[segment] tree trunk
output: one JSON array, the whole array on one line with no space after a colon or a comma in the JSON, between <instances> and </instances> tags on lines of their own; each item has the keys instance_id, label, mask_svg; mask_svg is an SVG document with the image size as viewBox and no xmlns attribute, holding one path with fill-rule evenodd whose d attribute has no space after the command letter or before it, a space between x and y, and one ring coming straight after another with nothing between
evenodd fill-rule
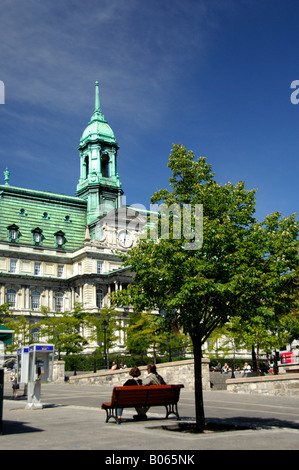
<instances>
[{"instance_id":1,"label":"tree trunk","mask_svg":"<svg viewBox=\"0 0 299 470\"><path fill-rule=\"evenodd\" d=\"M252 369L253 371L257 371L257 363L255 349L254 345L252 345Z\"/></svg>"},{"instance_id":2,"label":"tree trunk","mask_svg":"<svg viewBox=\"0 0 299 470\"><path fill-rule=\"evenodd\" d=\"M260 352L259 343L257 343L256 359L257 371L257 375L259 376L261 375L260 368L260 357L259 350Z\"/></svg>"},{"instance_id":3,"label":"tree trunk","mask_svg":"<svg viewBox=\"0 0 299 470\"><path fill-rule=\"evenodd\" d=\"M205 420L203 398L202 375L202 354L201 343L200 339L196 337L192 337L193 348L194 354L194 374L195 384L194 382L195 390L195 401L196 423L196 432L203 432L205 428Z\"/></svg>"}]
</instances>

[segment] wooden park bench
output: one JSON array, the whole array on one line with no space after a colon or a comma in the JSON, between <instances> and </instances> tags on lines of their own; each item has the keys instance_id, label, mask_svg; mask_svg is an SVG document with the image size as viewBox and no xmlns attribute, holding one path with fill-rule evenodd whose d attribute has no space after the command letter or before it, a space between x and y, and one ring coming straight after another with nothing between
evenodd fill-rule
<instances>
[{"instance_id":1,"label":"wooden park bench","mask_svg":"<svg viewBox=\"0 0 299 470\"><path fill-rule=\"evenodd\" d=\"M159 406L165 406L166 410L165 420L170 414L174 414L178 420L180 419L177 406L180 395L180 391L185 385L180 384L178 385L166 385L134 386L128 386L114 387L113 389L110 403L103 403L100 408L106 410L106 424L113 417L118 424L117 409L120 408L133 408Z\"/></svg>"}]
</instances>

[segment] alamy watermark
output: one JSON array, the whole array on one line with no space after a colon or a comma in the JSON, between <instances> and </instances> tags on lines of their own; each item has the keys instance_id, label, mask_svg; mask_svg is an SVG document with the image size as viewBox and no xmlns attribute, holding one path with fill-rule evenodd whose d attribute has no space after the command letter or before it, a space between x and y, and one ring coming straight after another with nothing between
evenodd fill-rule
<instances>
[{"instance_id":1,"label":"alamy watermark","mask_svg":"<svg viewBox=\"0 0 299 470\"><path fill-rule=\"evenodd\" d=\"M203 241L203 204L198 204L192 205L188 204L182 205L175 203L169 206L165 204L151 204L149 210L141 204L135 204L128 206L124 203L126 198L123 196L122 205L116 210L108 207L103 209L106 213L105 217L101 219L101 224L96 227L96 236L100 241L103 235L102 231L106 224L115 229L123 231L125 222L125 228L127 232L139 233L139 239L144 240L153 240L158 243L162 240L168 239L181 240L183 250L198 250L202 247Z\"/></svg>"},{"instance_id":2,"label":"alamy watermark","mask_svg":"<svg viewBox=\"0 0 299 470\"><path fill-rule=\"evenodd\" d=\"M149 214L149 223L141 235L139 239L147 239L160 240L167 239L182 240L183 244L182 247L186 250L197 250L202 247L203 237L203 204L198 204L192 205L188 204L182 205L175 203L169 206L165 204L151 206Z\"/></svg>"},{"instance_id":3,"label":"alamy watermark","mask_svg":"<svg viewBox=\"0 0 299 470\"><path fill-rule=\"evenodd\" d=\"M290 96L290 99L291 103L295 105L299 103L299 80L293 80L290 86L291 89L295 89L296 90L292 92Z\"/></svg>"},{"instance_id":4,"label":"alamy watermark","mask_svg":"<svg viewBox=\"0 0 299 470\"><path fill-rule=\"evenodd\" d=\"M3 81L1 79L0 81L0 104L5 104L5 86Z\"/></svg>"}]
</instances>

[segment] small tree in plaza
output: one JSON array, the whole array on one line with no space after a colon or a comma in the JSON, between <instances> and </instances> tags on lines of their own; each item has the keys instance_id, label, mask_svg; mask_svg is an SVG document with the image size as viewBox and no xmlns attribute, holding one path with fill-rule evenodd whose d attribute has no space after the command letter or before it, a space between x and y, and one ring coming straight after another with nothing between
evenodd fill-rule
<instances>
[{"instance_id":1,"label":"small tree in plaza","mask_svg":"<svg viewBox=\"0 0 299 470\"><path fill-rule=\"evenodd\" d=\"M81 331L86 323L87 314L84 309L82 303L75 303L73 311L62 312L51 314L49 308L45 307L41 309L43 316L41 320L33 325L40 328L40 335L46 339L46 341L55 345L55 349L58 353L58 357L60 358L61 351L68 355L69 354L73 354L81 352L83 348L88 342Z\"/></svg>"},{"instance_id":2,"label":"small tree in plaza","mask_svg":"<svg viewBox=\"0 0 299 470\"><path fill-rule=\"evenodd\" d=\"M154 362L156 362L156 354L167 354L171 359L171 352L176 353L178 349L183 349L189 346L188 338L170 325L166 325L166 323L161 321L160 317L150 312L133 312L130 316L128 327L126 329L126 345L128 350L132 353L143 356L147 354L147 352L152 351L154 358Z\"/></svg>"},{"instance_id":3,"label":"small tree in plaza","mask_svg":"<svg viewBox=\"0 0 299 470\"><path fill-rule=\"evenodd\" d=\"M102 307L98 313L89 314L87 318L87 323L91 328L89 339L96 341L96 343L100 345L99 347L103 354L103 356L107 355L107 361L109 365L109 349L112 348L117 339L117 332L121 331L122 329L119 324L119 312L112 308L108 307ZM103 324L105 321L105 330L104 332Z\"/></svg>"},{"instance_id":4,"label":"small tree in plaza","mask_svg":"<svg viewBox=\"0 0 299 470\"><path fill-rule=\"evenodd\" d=\"M169 216L169 233L162 232L162 220L158 220L158 240L146 236L126 255L125 262L134 274L134 283L125 291L117 292L114 298L118 305L131 305L140 313L149 309L163 309L165 316L159 320L164 323L170 318L191 337L194 354L196 420L197 431L202 432L205 426L201 369L202 363L202 347L213 331L236 315L247 321L261 307L272 308L276 317L291 310L294 303L295 273L298 268L298 224L293 216L284 219L278 212L269 216L260 224L254 219L255 203L255 190L247 191L244 183L219 185L216 181L206 158L195 159L193 152L187 152L182 145L174 145L168 165L172 172L170 179L171 190L163 189L152 195L152 203L162 203L168 207L180 208L181 212ZM180 237L175 233L174 224L178 230L178 220L182 225L186 206L191 207L188 231L181 226ZM202 227L202 241L196 229L200 212L195 210L199 204L203 206ZM193 246L190 234L194 234Z\"/></svg>"},{"instance_id":5,"label":"small tree in plaza","mask_svg":"<svg viewBox=\"0 0 299 470\"><path fill-rule=\"evenodd\" d=\"M269 356L273 355L274 351L281 349L292 342L293 338L293 331L296 327L298 332L299 317L292 312L286 314L276 315L274 311L265 307L257 310L256 314L245 320L238 316L234 316L224 328L223 333L229 342L234 344L238 344L239 348L251 349L253 370L257 370L258 376L261 370L260 361L261 354Z\"/></svg>"}]
</instances>

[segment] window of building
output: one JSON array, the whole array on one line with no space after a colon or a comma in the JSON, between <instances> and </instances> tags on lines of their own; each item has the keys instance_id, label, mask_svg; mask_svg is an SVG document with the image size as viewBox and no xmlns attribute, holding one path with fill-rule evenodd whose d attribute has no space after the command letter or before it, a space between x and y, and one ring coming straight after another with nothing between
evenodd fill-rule
<instances>
[{"instance_id":1,"label":"window of building","mask_svg":"<svg viewBox=\"0 0 299 470\"><path fill-rule=\"evenodd\" d=\"M27 216L27 211L23 208L22 207L19 211L19 215L23 216L23 217Z\"/></svg>"},{"instance_id":2,"label":"window of building","mask_svg":"<svg viewBox=\"0 0 299 470\"><path fill-rule=\"evenodd\" d=\"M9 272L12 273L16 273L17 271L17 260L15 260L11 259L10 262L10 267Z\"/></svg>"},{"instance_id":3,"label":"window of building","mask_svg":"<svg viewBox=\"0 0 299 470\"><path fill-rule=\"evenodd\" d=\"M98 308L102 308L103 306L103 301L104 297L103 290L98 288L96 291L96 304Z\"/></svg>"},{"instance_id":4,"label":"window of building","mask_svg":"<svg viewBox=\"0 0 299 470\"><path fill-rule=\"evenodd\" d=\"M63 312L63 303L64 298L63 293L61 293L57 292L55 295L55 311L58 312Z\"/></svg>"},{"instance_id":5,"label":"window of building","mask_svg":"<svg viewBox=\"0 0 299 470\"><path fill-rule=\"evenodd\" d=\"M85 179L88 179L89 171L89 156L87 156L89 155L85 156L84 162L85 170Z\"/></svg>"},{"instance_id":6,"label":"window of building","mask_svg":"<svg viewBox=\"0 0 299 470\"><path fill-rule=\"evenodd\" d=\"M35 310L39 310L40 308L40 293L36 291L33 291L31 294L31 308Z\"/></svg>"},{"instance_id":7,"label":"window of building","mask_svg":"<svg viewBox=\"0 0 299 470\"><path fill-rule=\"evenodd\" d=\"M99 261L97 261L97 274L102 274L103 272L103 262Z\"/></svg>"},{"instance_id":8,"label":"window of building","mask_svg":"<svg viewBox=\"0 0 299 470\"><path fill-rule=\"evenodd\" d=\"M40 335L40 329L35 327L31 329L31 337L32 341L37 343L38 341L39 343Z\"/></svg>"},{"instance_id":9,"label":"window of building","mask_svg":"<svg viewBox=\"0 0 299 470\"><path fill-rule=\"evenodd\" d=\"M7 292L7 301L10 305L11 308L15 308L16 306L16 291L13 289L8 289Z\"/></svg>"},{"instance_id":10,"label":"window of building","mask_svg":"<svg viewBox=\"0 0 299 470\"><path fill-rule=\"evenodd\" d=\"M103 177L109 178L109 156L107 154L103 154L101 158L101 172Z\"/></svg>"},{"instance_id":11,"label":"window of building","mask_svg":"<svg viewBox=\"0 0 299 470\"><path fill-rule=\"evenodd\" d=\"M56 244L58 248L62 248L66 241L64 232L60 231L59 231L54 234L56 240Z\"/></svg>"},{"instance_id":12,"label":"window of building","mask_svg":"<svg viewBox=\"0 0 299 470\"><path fill-rule=\"evenodd\" d=\"M78 274L82 274L82 263L78 263Z\"/></svg>"},{"instance_id":13,"label":"window of building","mask_svg":"<svg viewBox=\"0 0 299 470\"><path fill-rule=\"evenodd\" d=\"M34 265L34 275L38 275L37 276L41 274L41 263L37 262L35 262Z\"/></svg>"},{"instance_id":14,"label":"window of building","mask_svg":"<svg viewBox=\"0 0 299 470\"><path fill-rule=\"evenodd\" d=\"M16 242L18 240L19 234L19 227L14 224L8 227L7 228L9 232L9 240L12 242Z\"/></svg>"},{"instance_id":15,"label":"window of building","mask_svg":"<svg viewBox=\"0 0 299 470\"><path fill-rule=\"evenodd\" d=\"M40 245L42 240L42 231L41 229L37 227L32 231L33 237L33 241L35 244L36 245Z\"/></svg>"},{"instance_id":16,"label":"window of building","mask_svg":"<svg viewBox=\"0 0 299 470\"><path fill-rule=\"evenodd\" d=\"M48 220L50 219L50 217L49 213L45 211L44 213L43 211L42 218Z\"/></svg>"},{"instance_id":17,"label":"window of building","mask_svg":"<svg viewBox=\"0 0 299 470\"><path fill-rule=\"evenodd\" d=\"M63 278L64 276L64 265L58 265L57 272L58 277Z\"/></svg>"}]
</instances>

